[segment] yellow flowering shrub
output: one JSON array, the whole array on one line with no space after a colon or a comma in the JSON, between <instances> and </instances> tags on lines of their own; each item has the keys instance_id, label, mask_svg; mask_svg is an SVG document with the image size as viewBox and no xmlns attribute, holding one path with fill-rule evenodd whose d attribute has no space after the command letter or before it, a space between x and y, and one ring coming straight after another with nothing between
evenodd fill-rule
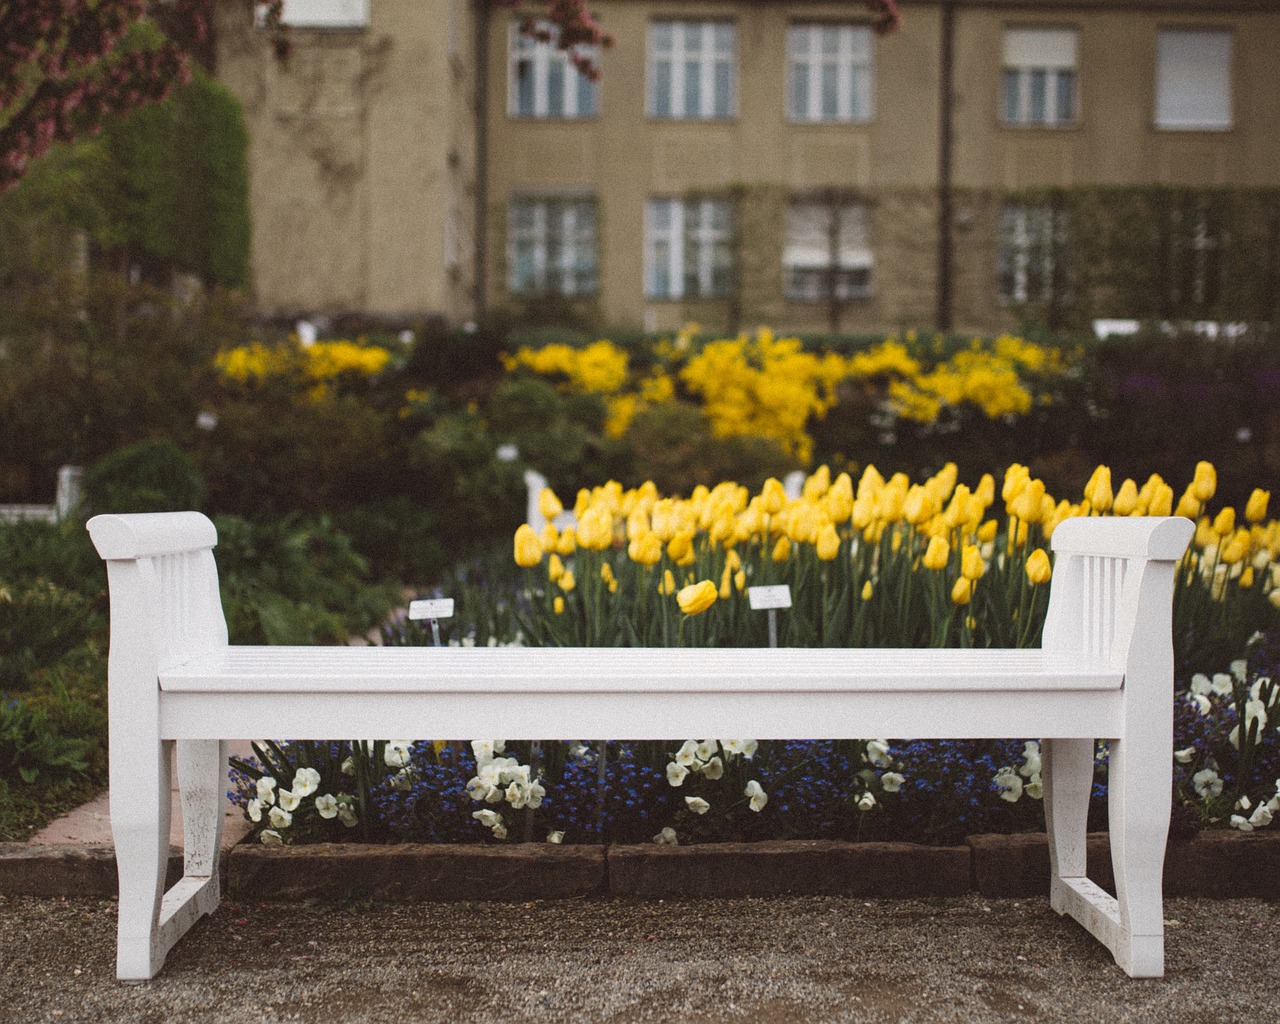
<instances>
[{"instance_id":1,"label":"yellow flowering shrub","mask_svg":"<svg viewBox=\"0 0 1280 1024\"><path fill-rule=\"evenodd\" d=\"M580 349L566 344L551 344L538 349L522 347L513 355L503 356L504 367L510 372L522 367L542 376L562 376L571 390L583 393L611 395L621 390L628 380L628 357L626 352L606 340L601 340Z\"/></svg>"},{"instance_id":2,"label":"yellow flowering shrub","mask_svg":"<svg viewBox=\"0 0 1280 1024\"><path fill-rule=\"evenodd\" d=\"M372 377L384 370L390 360L390 354L385 348L346 340L320 341L305 347L294 339L288 342L270 346L257 342L223 351L215 356L215 365L225 379L242 384L261 382L270 378L296 375L311 382L329 382L345 375Z\"/></svg>"}]
</instances>

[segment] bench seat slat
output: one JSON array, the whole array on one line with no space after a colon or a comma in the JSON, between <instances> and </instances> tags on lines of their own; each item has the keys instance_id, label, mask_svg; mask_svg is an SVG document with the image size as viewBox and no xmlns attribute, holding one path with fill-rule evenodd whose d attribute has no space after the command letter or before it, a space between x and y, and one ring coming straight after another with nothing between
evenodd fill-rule
<instances>
[{"instance_id":1,"label":"bench seat slat","mask_svg":"<svg viewBox=\"0 0 1280 1024\"><path fill-rule=\"evenodd\" d=\"M588 692L735 692L770 691L913 692L1118 690L1124 675L1109 666L1084 662L1078 657L1040 650L878 649L831 649L487 648L251 647L221 647L160 671L160 689L171 693L298 692L410 693L487 692L507 693Z\"/></svg>"}]
</instances>

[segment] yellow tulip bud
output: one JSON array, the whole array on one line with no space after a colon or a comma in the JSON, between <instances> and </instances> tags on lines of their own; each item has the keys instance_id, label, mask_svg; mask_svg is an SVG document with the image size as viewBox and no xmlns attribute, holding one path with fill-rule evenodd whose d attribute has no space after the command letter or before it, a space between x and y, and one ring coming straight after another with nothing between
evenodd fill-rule
<instances>
[{"instance_id":1,"label":"yellow tulip bud","mask_svg":"<svg viewBox=\"0 0 1280 1024\"><path fill-rule=\"evenodd\" d=\"M989 473L985 473L980 479L978 487L974 494L982 501L984 508L990 506L994 501L994 477Z\"/></svg>"},{"instance_id":2,"label":"yellow tulip bud","mask_svg":"<svg viewBox=\"0 0 1280 1024\"><path fill-rule=\"evenodd\" d=\"M786 531L789 538L796 543L814 543L821 525L821 519L817 506L806 502L795 505L788 522Z\"/></svg>"},{"instance_id":3,"label":"yellow tulip bud","mask_svg":"<svg viewBox=\"0 0 1280 1024\"><path fill-rule=\"evenodd\" d=\"M1241 574L1238 582L1241 589L1251 589L1254 582L1254 569L1251 565L1246 567Z\"/></svg>"},{"instance_id":4,"label":"yellow tulip bud","mask_svg":"<svg viewBox=\"0 0 1280 1024\"><path fill-rule=\"evenodd\" d=\"M1152 489L1152 494L1147 511L1150 516L1168 516L1172 514L1173 502L1173 489L1162 481Z\"/></svg>"},{"instance_id":5,"label":"yellow tulip bud","mask_svg":"<svg viewBox=\"0 0 1280 1024\"><path fill-rule=\"evenodd\" d=\"M998 532L998 522L993 519L982 523L977 532L977 538L980 543L990 543L994 540Z\"/></svg>"},{"instance_id":6,"label":"yellow tulip bud","mask_svg":"<svg viewBox=\"0 0 1280 1024\"><path fill-rule=\"evenodd\" d=\"M1018 522L1015 530L1011 531L1009 538L1012 547L1021 548L1027 543L1028 533L1028 524L1024 519Z\"/></svg>"},{"instance_id":7,"label":"yellow tulip bud","mask_svg":"<svg viewBox=\"0 0 1280 1024\"><path fill-rule=\"evenodd\" d=\"M1110 468L1104 465L1099 465L1095 470L1084 490L1084 496L1094 510L1100 513L1104 513L1111 509L1113 502L1113 497Z\"/></svg>"},{"instance_id":8,"label":"yellow tulip bud","mask_svg":"<svg viewBox=\"0 0 1280 1024\"><path fill-rule=\"evenodd\" d=\"M784 562L789 558L791 545L789 539L784 536L779 538L772 551L772 560L777 563Z\"/></svg>"},{"instance_id":9,"label":"yellow tulip bud","mask_svg":"<svg viewBox=\"0 0 1280 1024\"><path fill-rule=\"evenodd\" d=\"M633 541L653 531L648 512L640 508L634 508L627 518L626 535L628 540Z\"/></svg>"},{"instance_id":10,"label":"yellow tulip bud","mask_svg":"<svg viewBox=\"0 0 1280 1024\"><path fill-rule=\"evenodd\" d=\"M570 592L576 587L576 580L572 570L566 570L558 581L560 588L566 592Z\"/></svg>"},{"instance_id":11,"label":"yellow tulip bud","mask_svg":"<svg viewBox=\"0 0 1280 1024\"><path fill-rule=\"evenodd\" d=\"M746 575L744 570L740 569L734 573L734 583L736 590L740 592L745 589L746 579Z\"/></svg>"},{"instance_id":12,"label":"yellow tulip bud","mask_svg":"<svg viewBox=\"0 0 1280 1024\"><path fill-rule=\"evenodd\" d=\"M667 546L667 554L677 565L684 566L692 564L694 560L693 547L693 530L682 530L671 539Z\"/></svg>"},{"instance_id":13,"label":"yellow tulip bud","mask_svg":"<svg viewBox=\"0 0 1280 1024\"><path fill-rule=\"evenodd\" d=\"M1139 496L1136 484L1132 479L1126 478L1114 498L1113 511L1117 516L1128 516L1133 514L1139 503Z\"/></svg>"},{"instance_id":14,"label":"yellow tulip bud","mask_svg":"<svg viewBox=\"0 0 1280 1024\"><path fill-rule=\"evenodd\" d=\"M610 563L606 562L601 565L600 574L603 581L607 584L616 584L616 578Z\"/></svg>"},{"instance_id":15,"label":"yellow tulip bud","mask_svg":"<svg viewBox=\"0 0 1280 1024\"><path fill-rule=\"evenodd\" d=\"M732 571L727 564L722 573L718 594L721 600L726 600L731 596L732 590Z\"/></svg>"},{"instance_id":16,"label":"yellow tulip bud","mask_svg":"<svg viewBox=\"0 0 1280 1024\"><path fill-rule=\"evenodd\" d=\"M861 599L864 601L869 601L873 595L873 586L871 580L865 581L861 591Z\"/></svg>"},{"instance_id":17,"label":"yellow tulip bud","mask_svg":"<svg viewBox=\"0 0 1280 1024\"><path fill-rule=\"evenodd\" d=\"M559 556L553 553L548 562L548 577L551 582L558 582L563 576L565 572L564 566Z\"/></svg>"},{"instance_id":18,"label":"yellow tulip bud","mask_svg":"<svg viewBox=\"0 0 1280 1024\"><path fill-rule=\"evenodd\" d=\"M933 570L940 570L946 567L950 553L950 546L945 539L935 536L930 539L927 549L922 559L922 565L926 568Z\"/></svg>"},{"instance_id":19,"label":"yellow tulip bud","mask_svg":"<svg viewBox=\"0 0 1280 1024\"><path fill-rule=\"evenodd\" d=\"M725 561L728 568L735 572L742 567L741 559L736 550L731 548L726 553Z\"/></svg>"},{"instance_id":20,"label":"yellow tulip bud","mask_svg":"<svg viewBox=\"0 0 1280 1024\"><path fill-rule=\"evenodd\" d=\"M605 505L591 505L579 519L576 531L576 541L578 545L589 550L604 550L612 545L613 537L613 524L612 515Z\"/></svg>"},{"instance_id":21,"label":"yellow tulip bud","mask_svg":"<svg viewBox=\"0 0 1280 1024\"><path fill-rule=\"evenodd\" d=\"M1194 520L1199 516L1202 506L1202 501L1195 496L1194 485L1189 485L1180 498L1173 514L1177 516L1188 518Z\"/></svg>"},{"instance_id":22,"label":"yellow tulip bud","mask_svg":"<svg viewBox=\"0 0 1280 1024\"><path fill-rule=\"evenodd\" d=\"M833 561L839 553L840 543L840 538L833 524L827 523L820 530L815 544L817 557L824 561Z\"/></svg>"},{"instance_id":23,"label":"yellow tulip bud","mask_svg":"<svg viewBox=\"0 0 1280 1024\"><path fill-rule=\"evenodd\" d=\"M986 567L980 551L977 546L966 544L962 549L961 572L964 577L972 581L976 581L984 575Z\"/></svg>"},{"instance_id":24,"label":"yellow tulip bud","mask_svg":"<svg viewBox=\"0 0 1280 1024\"><path fill-rule=\"evenodd\" d=\"M1218 514L1213 523L1213 529L1216 534L1222 538L1235 532L1235 514L1233 506L1226 506Z\"/></svg>"},{"instance_id":25,"label":"yellow tulip bud","mask_svg":"<svg viewBox=\"0 0 1280 1024\"><path fill-rule=\"evenodd\" d=\"M875 496L863 495L855 500L852 513L852 523L858 530L865 530L875 517L877 509L877 500Z\"/></svg>"},{"instance_id":26,"label":"yellow tulip bud","mask_svg":"<svg viewBox=\"0 0 1280 1024\"><path fill-rule=\"evenodd\" d=\"M1034 585L1039 585L1049 581L1052 573L1052 567L1047 553L1042 548L1037 548L1028 558L1026 565L1026 571L1029 581Z\"/></svg>"},{"instance_id":27,"label":"yellow tulip bud","mask_svg":"<svg viewBox=\"0 0 1280 1024\"><path fill-rule=\"evenodd\" d=\"M540 542L544 551L555 551L559 540L559 534L556 528L552 523L548 522L544 527L540 536Z\"/></svg>"},{"instance_id":28,"label":"yellow tulip bud","mask_svg":"<svg viewBox=\"0 0 1280 1024\"><path fill-rule=\"evenodd\" d=\"M538 503L539 512L546 520L553 520L563 512L563 505L550 487L544 487L539 494Z\"/></svg>"},{"instance_id":29,"label":"yellow tulip bud","mask_svg":"<svg viewBox=\"0 0 1280 1024\"><path fill-rule=\"evenodd\" d=\"M1202 503L1209 501L1215 495L1217 481L1215 467L1207 461L1201 461L1196 464L1193 481L1189 488L1196 499Z\"/></svg>"},{"instance_id":30,"label":"yellow tulip bud","mask_svg":"<svg viewBox=\"0 0 1280 1024\"><path fill-rule=\"evenodd\" d=\"M902 514L912 525L919 526L930 518L933 514L931 498L926 488L920 485L913 485L908 492L902 506Z\"/></svg>"},{"instance_id":31,"label":"yellow tulip bud","mask_svg":"<svg viewBox=\"0 0 1280 1024\"><path fill-rule=\"evenodd\" d=\"M529 524L522 524L517 530L514 537L514 558L518 566L526 568L536 566L541 562L543 550L537 534Z\"/></svg>"},{"instance_id":32,"label":"yellow tulip bud","mask_svg":"<svg viewBox=\"0 0 1280 1024\"><path fill-rule=\"evenodd\" d=\"M825 496L825 504L827 512L834 523L840 524L848 521L852 514L854 499L851 479L847 473L840 473Z\"/></svg>"},{"instance_id":33,"label":"yellow tulip bud","mask_svg":"<svg viewBox=\"0 0 1280 1024\"><path fill-rule=\"evenodd\" d=\"M1009 504L1009 513L1022 521L1028 523L1039 523L1042 519L1043 507L1046 494L1043 481L1036 479L1028 482L1021 488Z\"/></svg>"},{"instance_id":34,"label":"yellow tulip bud","mask_svg":"<svg viewBox=\"0 0 1280 1024\"><path fill-rule=\"evenodd\" d=\"M574 509L575 517L580 518L589 506L591 502L591 492L583 487L577 493Z\"/></svg>"},{"instance_id":35,"label":"yellow tulip bud","mask_svg":"<svg viewBox=\"0 0 1280 1024\"><path fill-rule=\"evenodd\" d=\"M1251 523L1260 523L1266 518L1270 495L1270 491L1254 488L1247 502L1245 513L1246 520Z\"/></svg>"},{"instance_id":36,"label":"yellow tulip bud","mask_svg":"<svg viewBox=\"0 0 1280 1024\"><path fill-rule=\"evenodd\" d=\"M968 521L970 517L972 496L968 487L962 484L956 487L944 515L945 523L948 529L953 530L958 529Z\"/></svg>"},{"instance_id":37,"label":"yellow tulip bud","mask_svg":"<svg viewBox=\"0 0 1280 1024\"><path fill-rule=\"evenodd\" d=\"M633 561L646 566L653 566L661 560L662 554L662 544L656 533L651 531L636 539L631 541L628 547L628 555Z\"/></svg>"},{"instance_id":38,"label":"yellow tulip bud","mask_svg":"<svg viewBox=\"0 0 1280 1024\"><path fill-rule=\"evenodd\" d=\"M717 600L717 588L711 580L704 580L683 588L676 595L678 606L683 613L690 616L699 614L709 608Z\"/></svg>"},{"instance_id":39,"label":"yellow tulip bud","mask_svg":"<svg viewBox=\"0 0 1280 1024\"><path fill-rule=\"evenodd\" d=\"M572 556L577 548L575 530L567 529L560 534L556 549L556 553L564 557Z\"/></svg>"},{"instance_id":40,"label":"yellow tulip bud","mask_svg":"<svg viewBox=\"0 0 1280 1024\"><path fill-rule=\"evenodd\" d=\"M873 464L867 464L858 484L856 498L861 499L865 497L874 499L885 485L884 479Z\"/></svg>"},{"instance_id":41,"label":"yellow tulip bud","mask_svg":"<svg viewBox=\"0 0 1280 1024\"><path fill-rule=\"evenodd\" d=\"M1211 520L1206 516L1200 518L1197 522L1197 526L1195 536L1195 544L1199 547L1203 548L1212 544L1216 544L1218 540L1218 536L1214 530Z\"/></svg>"},{"instance_id":42,"label":"yellow tulip bud","mask_svg":"<svg viewBox=\"0 0 1280 1024\"><path fill-rule=\"evenodd\" d=\"M1012 500L1021 489L1030 479L1030 474L1026 467L1014 462L1007 468L1002 488L1001 497L1006 503Z\"/></svg>"},{"instance_id":43,"label":"yellow tulip bud","mask_svg":"<svg viewBox=\"0 0 1280 1024\"><path fill-rule=\"evenodd\" d=\"M665 595L674 593L676 586L674 577L670 569L665 569L662 581L659 585L659 593Z\"/></svg>"},{"instance_id":44,"label":"yellow tulip bud","mask_svg":"<svg viewBox=\"0 0 1280 1024\"><path fill-rule=\"evenodd\" d=\"M970 578L962 575L956 579L951 592L951 598L954 604L962 606L966 605L970 602L972 595L972 588L973 584Z\"/></svg>"},{"instance_id":45,"label":"yellow tulip bud","mask_svg":"<svg viewBox=\"0 0 1280 1024\"><path fill-rule=\"evenodd\" d=\"M1220 552L1220 558L1223 564L1233 565L1244 560L1248 556L1250 549L1250 537L1248 531L1241 529L1234 534L1228 542L1223 545Z\"/></svg>"},{"instance_id":46,"label":"yellow tulip bud","mask_svg":"<svg viewBox=\"0 0 1280 1024\"><path fill-rule=\"evenodd\" d=\"M802 488L802 498L811 501L817 501L825 495L831 486L831 480L829 467L823 464L811 475L804 482Z\"/></svg>"},{"instance_id":47,"label":"yellow tulip bud","mask_svg":"<svg viewBox=\"0 0 1280 1024\"><path fill-rule=\"evenodd\" d=\"M783 485L776 478L770 477L765 481L760 495L762 508L767 515L776 515L786 505L787 497Z\"/></svg>"},{"instance_id":48,"label":"yellow tulip bud","mask_svg":"<svg viewBox=\"0 0 1280 1024\"><path fill-rule=\"evenodd\" d=\"M565 607L565 601L563 596L556 596L553 602L553 606L554 614L559 615L563 614Z\"/></svg>"}]
</instances>

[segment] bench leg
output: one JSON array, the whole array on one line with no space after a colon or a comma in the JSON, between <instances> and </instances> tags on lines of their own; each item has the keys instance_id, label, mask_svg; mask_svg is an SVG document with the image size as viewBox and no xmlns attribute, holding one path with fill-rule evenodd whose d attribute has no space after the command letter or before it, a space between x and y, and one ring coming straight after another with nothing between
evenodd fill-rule
<instances>
[{"instance_id":1,"label":"bench leg","mask_svg":"<svg viewBox=\"0 0 1280 1024\"><path fill-rule=\"evenodd\" d=\"M163 962L164 950L158 950L158 928L168 860L171 810L170 740L147 743L113 744L110 753L110 813L119 882L117 976L123 980L143 980L152 977Z\"/></svg>"},{"instance_id":2,"label":"bench leg","mask_svg":"<svg viewBox=\"0 0 1280 1024\"><path fill-rule=\"evenodd\" d=\"M223 808L224 793L227 783L227 742L214 740L183 740L177 742L177 759L184 828L184 877L213 878L216 901L219 851L224 819Z\"/></svg>"},{"instance_id":3,"label":"bench leg","mask_svg":"<svg viewBox=\"0 0 1280 1024\"><path fill-rule=\"evenodd\" d=\"M1109 811L1111 848L1119 913L1120 935L1113 952L1119 965L1133 977L1159 977L1163 975L1164 939L1162 880L1171 809L1169 778L1170 745L1142 735L1111 742L1109 772Z\"/></svg>"},{"instance_id":4,"label":"bench leg","mask_svg":"<svg viewBox=\"0 0 1280 1024\"><path fill-rule=\"evenodd\" d=\"M1086 877L1086 834L1089 803L1093 780L1095 741L1091 739L1045 739L1041 745L1043 792L1050 860L1050 906L1060 914L1068 912L1066 879Z\"/></svg>"}]
</instances>

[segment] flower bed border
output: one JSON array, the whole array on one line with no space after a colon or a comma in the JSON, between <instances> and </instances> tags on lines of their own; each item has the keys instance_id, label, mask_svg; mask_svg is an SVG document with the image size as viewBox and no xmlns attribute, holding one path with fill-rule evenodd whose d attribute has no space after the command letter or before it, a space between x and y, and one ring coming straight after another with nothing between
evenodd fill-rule
<instances>
[{"instance_id":1,"label":"flower bed border","mask_svg":"<svg viewBox=\"0 0 1280 1024\"><path fill-rule=\"evenodd\" d=\"M683 899L804 895L883 897L957 896L972 892L992 898L1047 896L1049 872L1045 834L971 836L963 846L935 847L906 843L854 843L825 840L711 844L675 847L654 844L609 846L529 844L494 845L334 844L275 849L244 843L225 853L222 863L227 895L232 899L283 901L359 899L414 901L542 900L594 896ZM1167 896L1280 899L1280 835L1212 831L1169 843L1163 884ZM0 893L11 895L115 897L116 891L114 852L109 844L40 845L0 842ZM1107 833L1088 835L1090 876L1105 888L1112 884ZM171 854L170 875L181 874L181 857Z\"/></svg>"}]
</instances>

